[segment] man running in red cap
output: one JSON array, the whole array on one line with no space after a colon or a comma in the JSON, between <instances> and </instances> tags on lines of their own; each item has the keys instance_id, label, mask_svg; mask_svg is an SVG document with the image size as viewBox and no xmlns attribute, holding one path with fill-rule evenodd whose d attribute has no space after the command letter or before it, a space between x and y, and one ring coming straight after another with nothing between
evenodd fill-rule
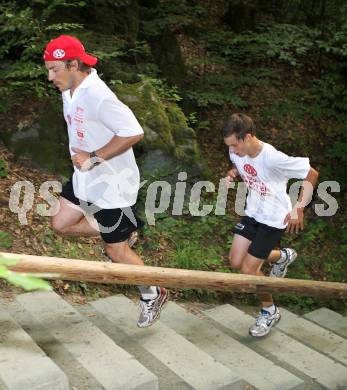
<instances>
[{"instance_id":1,"label":"man running in red cap","mask_svg":"<svg viewBox=\"0 0 347 390\"><path fill-rule=\"evenodd\" d=\"M57 206L57 212L52 218L52 227L57 233L76 236L85 235L90 236L100 233L105 245L106 254L114 262L143 265L143 261L128 245L129 236L144 224L136 215L134 208L138 194L140 178L132 147L144 137L143 130L131 110L119 100L116 96L98 76L94 67L97 62L97 58L86 53L83 45L76 37L62 35L47 44L43 56L48 73L48 79L62 92L64 115L67 125L71 158L74 168L73 179L63 186ZM140 286L141 313L138 322L138 327L146 327L151 325L158 319L163 305L169 297L166 289L156 286Z\"/></svg>"}]
</instances>

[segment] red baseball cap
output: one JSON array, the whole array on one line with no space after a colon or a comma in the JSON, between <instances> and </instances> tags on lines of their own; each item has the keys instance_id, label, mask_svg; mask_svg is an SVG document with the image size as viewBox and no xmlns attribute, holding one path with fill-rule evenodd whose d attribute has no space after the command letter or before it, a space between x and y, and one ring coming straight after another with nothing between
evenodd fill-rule
<instances>
[{"instance_id":1,"label":"red baseball cap","mask_svg":"<svg viewBox=\"0 0 347 390\"><path fill-rule=\"evenodd\" d=\"M76 38L72 36L65 35L61 35L48 43L45 49L43 56L44 61L52 61L74 59L78 58L84 63L89 66L93 66L97 63L98 59L86 53L84 47L80 41Z\"/></svg>"}]
</instances>

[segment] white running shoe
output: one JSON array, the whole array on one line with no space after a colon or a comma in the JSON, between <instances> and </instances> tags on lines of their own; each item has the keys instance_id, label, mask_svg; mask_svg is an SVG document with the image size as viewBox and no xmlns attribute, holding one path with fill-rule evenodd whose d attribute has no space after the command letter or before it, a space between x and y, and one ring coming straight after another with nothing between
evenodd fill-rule
<instances>
[{"instance_id":1,"label":"white running shoe","mask_svg":"<svg viewBox=\"0 0 347 390\"><path fill-rule=\"evenodd\" d=\"M262 309L256 319L255 323L251 326L249 330L249 334L254 337L262 337L267 335L270 331L273 326L280 320L281 316L281 315L277 306L276 307L275 312L276 313L272 314L266 310Z\"/></svg>"},{"instance_id":2,"label":"white running shoe","mask_svg":"<svg viewBox=\"0 0 347 390\"><path fill-rule=\"evenodd\" d=\"M159 319L160 315L163 305L167 302L169 295L168 291L162 287L158 288L158 295L155 299L151 299L145 300L141 298L140 301L140 305L141 311L137 325L138 327L143 328L151 326L155 321Z\"/></svg>"},{"instance_id":3,"label":"white running shoe","mask_svg":"<svg viewBox=\"0 0 347 390\"><path fill-rule=\"evenodd\" d=\"M274 263L272 266L270 273L270 277L285 277L289 265L294 262L297 257L297 253L294 249L290 248L284 248L280 251L285 253L285 258L284 260L280 260Z\"/></svg>"}]
</instances>

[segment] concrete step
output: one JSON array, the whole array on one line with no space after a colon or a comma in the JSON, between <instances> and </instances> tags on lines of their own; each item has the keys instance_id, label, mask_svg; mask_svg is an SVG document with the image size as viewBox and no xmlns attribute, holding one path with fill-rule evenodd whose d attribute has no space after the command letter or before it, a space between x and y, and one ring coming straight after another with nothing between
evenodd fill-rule
<instances>
[{"instance_id":1,"label":"concrete step","mask_svg":"<svg viewBox=\"0 0 347 390\"><path fill-rule=\"evenodd\" d=\"M53 292L36 292L19 295L16 300L34 317L40 321L52 343L61 343L77 362L86 369L104 389L123 389L154 390L158 389L158 381L156 377L138 362L127 352L118 346L107 336L89 321L80 315L78 311Z\"/></svg>"},{"instance_id":2,"label":"concrete step","mask_svg":"<svg viewBox=\"0 0 347 390\"><path fill-rule=\"evenodd\" d=\"M258 389L270 390L281 389L302 389L306 386L303 380L284 369L276 365L272 362L236 340L215 327L207 318L203 319L192 314L173 302L169 302L161 314L161 321L201 349L223 364L231 369L233 373L241 378L243 378L253 386Z\"/></svg>"},{"instance_id":3,"label":"concrete step","mask_svg":"<svg viewBox=\"0 0 347 390\"><path fill-rule=\"evenodd\" d=\"M159 389L182 390L192 390L192 387L153 355L149 355L148 351L140 345L134 337L131 337L124 332L89 304L83 305L74 304L74 307L84 316L113 340L118 345L127 351L158 378L159 385ZM84 387L75 386L78 389L84 389ZM95 390L92 386L91 390Z\"/></svg>"},{"instance_id":4,"label":"concrete step","mask_svg":"<svg viewBox=\"0 0 347 390\"><path fill-rule=\"evenodd\" d=\"M20 326L27 332L36 343L60 368L67 376L68 378L71 390L88 390L104 390L103 386L86 370L64 346L54 338L40 322L39 318L35 318L28 312L16 301L12 301L11 303L6 303L6 309Z\"/></svg>"},{"instance_id":5,"label":"concrete step","mask_svg":"<svg viewBox=\"0 0 347 390\"><path fill-rule=\"evenodd\" d=\"M171 370L185 382L194 389L205 390L230 389L244 389L251 387L243 380L235 376L229 369L195 346L181 336L165 325L159 322L151 327L143 329L137 328L136 324L138 317L138 310L135 304L130 300L124 296L119 295L99 300L91 303L93 307L110 321L118 328L125 333L143 347L148 353L148 360L152 356L161 361L165 366Z\"/></svg>"},{"instance_id":6,"label":"concrete step","mask_svg":"<svg viewBox=\"0 0 347 390\"><path fill-rule=\"evenodd\" d=\"M248 335L249 326L254 322L254 318L240 310L230 305L223 305L203 312L216 322L222 325L224 329L231 330L234 334L238 336L240 341L259 352L263 353L269 359L278 361L281 364L294 368L297 372L301 372L308 380L311 379L311 384L317 383L325 388L330 389L338 388L347 384L347 368L324 355L308 347L288 336L275 327L271 332L269 337L257 339Z\"/></svg>"},{"instance_id":7,"label":"concrete step","mask_svg":"<svg viewBox=\"0 0 347 390\"><path fill-rule=\"evenodd\" d=\"M32 339L10 316L3 308L0 308L0 389L13 390L43 390L69 390L69 385L68 380L64 372L49 358L45 354L36 344Z\"/></svg>"},{"instance_id":8,"label":"concrete step","mask_svg":"<svg viewBox=\"0 0 347 390\"><path fill-rule=\"evenodd\" d=\"M332 331L345 338L347 338L347 317L344 316L329 309L325 308L321 308L306 314L303 317L311 321L316 323L321 326Z\"/></svg>"},{"instance_id":9,"label":"concrete step","mask_svg":"<svg viewBox=\"0 0 347 390\"><path fill-rule=\"evenodd\" d=\"M23 294L17 297L17 301L7 304L0 302L0 390L100 390L109 389L164 390L271 389L275 390L296 389L314 390L323 389L347 389L347 325L343 316L327 309L320 309L301 317L281 308L282 318L267 338L256 339L248 335L248 329L255 319L228 304L194 315L170 301L162 313L160 321L150 328L140 329L136 326L139 312L134 303L124 296L115 296L93 302L89 305L70 305L54 293L37 292Z\"/></svg>"},{"instance_id":10,"label":"concrete step","mask_svg":"<svg viewBox=\"0 0 347 390\"><path fill-rule=\"evenodd\" d=\"M315 349L346 365L347 365L347 340L340 336L315 324L308 320L300 317L284 309L281 309L282 319L277 325L276 327L284 332L288 335Z\"/></svg>"}]
</instances>

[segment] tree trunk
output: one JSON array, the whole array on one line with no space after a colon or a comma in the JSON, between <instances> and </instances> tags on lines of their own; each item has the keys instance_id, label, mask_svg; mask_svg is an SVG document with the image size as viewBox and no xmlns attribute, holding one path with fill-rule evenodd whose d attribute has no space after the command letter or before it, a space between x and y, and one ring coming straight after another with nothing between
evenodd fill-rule
<instances>
[{"instance_id":1,"label":"tree trunk","mask_svg":"<svg viewBox=\"0 0 347 390\"><path fill-rule=\"evenodd\" d=\"M7 253L0 253L4 258L17 260L16 264L8 267L12 271L29 273L33 274L52 273L51 279L60 279L74 281L82 281L109 284L156 285L177 288L199 288L223 291L234 291L248 293L291 293L322 297L347 298L347 284L343 283L323 282L316 281L260 277L249 275L235 274L166 268L108 263L60 258Z\"/></svg>"}]
</instances>

